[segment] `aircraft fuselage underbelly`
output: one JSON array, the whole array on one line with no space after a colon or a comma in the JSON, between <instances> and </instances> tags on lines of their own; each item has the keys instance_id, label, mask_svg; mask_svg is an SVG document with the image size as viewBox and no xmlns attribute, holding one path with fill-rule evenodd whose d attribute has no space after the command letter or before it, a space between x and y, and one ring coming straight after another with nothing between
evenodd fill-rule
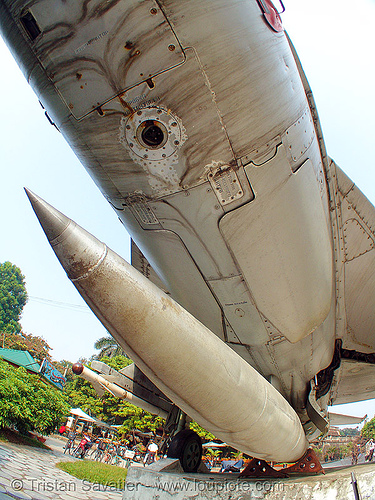
<instances>
[{"instance_id":1,"label":"aircraft fuselage underbelly","mask_svg":"<svg viewBox=\"0 0 375 500\"><path fill-rule=\"evenodd\" d=\"M270 29L256 1L164 1L84 2L51 0L11 1L1 3L2 29L25 74L45 108L173 297L277 387L298 412L304 408L309 381L332 361L334 347L335 319L332 240L326 179L319 143L303 85L285 33Z\"/></svg>"}]
</instances>

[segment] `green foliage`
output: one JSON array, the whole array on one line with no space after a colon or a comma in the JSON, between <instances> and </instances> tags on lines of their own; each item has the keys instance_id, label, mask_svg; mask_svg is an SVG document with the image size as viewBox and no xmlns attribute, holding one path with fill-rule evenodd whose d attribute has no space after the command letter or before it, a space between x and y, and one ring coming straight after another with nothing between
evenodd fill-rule
<instances>
[{"instance_id":1,"label":"green foliage","mask_svg":"<svg viewBox=\"0 0 375 500\"><path fill-rule=\"evenodd\" d=\"M103 356L100 360L102 362L106 364L112 368L118 371L119 371L123 368L133 363L134 362L130 359L122 355L118 355L111 357L107 356Z\"/></svg>"},{"instance_id":2,"label":"green foliage","mask_svg":"<svg viewBox=\"0 0 375 500\"><path fill-rule=\"evenodd\" d=\"M214 449L208 448L205 453L206 456L212 459L217 459L221 456L221 452L222 453L220 449Z\"/></svg>"},{"instance_id":3,"label":"green foliage","mask_svg":"<svg viewBox=\"0 0 375 500\"><path fill-rule=\"evenodd\" d=\"M375 440L375 417L373 418L363 426L361 433L362 436L367 439L371 439Z\"/></svg>"},{"instance_id":4,"label":"green foliage","mask_svg":"<svg viewBox=\"0 0 375 500\"><path fill-rule=\"evenodd\" d=\"M72 408L80 408L84 411L92 414L99 418L103 411L103 403L90 383L82 378L74 375L72 378L67 380L64 391L67 394L69 403Z\"/></svg>"},{"instance_id":5,"label":"green foliage","mask_svg":"<svg viewBox=\"0 0 375 500\"><path fill-rule=\"evenodd\" d=\"M25 286L25 279L20 269L8 261L0 264L0 332L19 332L21 329L19 322L22 310L27 301L27 294Z\"/></svg>"},{"instance_id":6,"label":"green foliage","mask_svg":"<svg viewBox=\"0 0 375 500\"><path fill-rule=\"evenodd\" d=\"M10 427L14 426L21 432L33 431L34 430L43 434L50 434L59 423L63 416L70 411L66 396L53 387L50 386L43 382L38 375L29 374L23 367L16 369L4 361L0 360L0 428Z\"/></svg>"},{"instance_id":7,"label":"green foliage","mask_svg":"<svg viewBox=\"0 0 375 500\"><path fill-rule=\"evenodd\" d=\"M28 351L40 364L44 358L51 360L50 352L51 348L45 340L41 337L30 334L20 332L16 333L6 334L4 341L4 347L9 349L24 350Z\"/></svg>"},{"instance_id":8,"label":"green foliage","mask_svg":"<svg viewBox=\"0 0 375 500\"><path fill-rule=\"evenodd\" d=\"M122 424L118 431L120 434L125 435L130 434L133 429L136 429L145 432L155 432L159 428L163 427L165 422L163 418L151 414L127 402L122 402L114 412L114 415L122 420Z\"/></svg>"},{"instance_id":9,"label":"green foliage","mask_svg":"<svg viewBox=\"0 0 375 500\"><path fill-rule=\"evenodd\" d=\"M109 336L103 337L97 340L94 345L94 349L100 350L99 354L95 358L101 361L103 357L111 358L117 356L121 356L126 357L126 354L113 337L110 334Z\"/></svg>"},{"instance_id":10,"label":"green foliage","mask_svg":"<svg viewBox=\"0 0 375 500\"><path fill-rule=\"evenodd\" d=\"M216 437L211 433L207 431L194 421L193 420L190 424L190 429L194 431L205 441L215 441Z\"/></svg>"},{"instance_id":11,"label":"green foliage","mask_svg":"<svg viewBox=\"0 0 375 500\"><path fill-rule=\"evenodd\" d=\"M315 451L320 461L325 461L325 462L333 460L339 460L351 456L355 444L351 441L345 444L332 444L328 446L320 444L320 447L314 447L314 451Z\"/></svg>"},{"instance_id":12,"label":"green foliage","mask_svg":"<svg viewBox=\"0 0 375 500\"><path fill-rule=\"evenodd\" d=\"M360 432L358 429L359 428L343 428L345 429L340 429L340 435L346 437L350 437L359 436Z\"/></svg>"}]
</instances>

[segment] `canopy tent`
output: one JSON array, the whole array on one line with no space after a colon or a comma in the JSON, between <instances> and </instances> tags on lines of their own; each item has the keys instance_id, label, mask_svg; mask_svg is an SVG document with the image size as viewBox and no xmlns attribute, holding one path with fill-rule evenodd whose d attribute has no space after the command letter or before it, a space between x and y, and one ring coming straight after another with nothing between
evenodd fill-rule
<instances>
[{"instance_id":1,"label":"canopy tent","mask_svg":"<svg viewBox=\"0 0 375 500\"><path fill-rule=\"evenodd\" d=\"M225 443L221 443L210 442L202 444L202 447L207 448L216 448L227 447L229 446Z\"/></svg>"},{"instance_id":2,"label":"canopy tent","mask_svg":"<svg viewBox=\"0 0 375 500\"><path fill-rule=\"evenodd\" d=\"M77 421L81 420L93 423L94 424L99 427L113 430L117 430L115 427L108 424L96 418L89 415L79 408L75 408L70 410L70 413L75 416Z\"/></svg>"},{"instance_id":3,"label":"canopy tent","mask_svg":"<svg viewBox=\"0 0 375 500\"><path fill-rule=\"evenodd\" d=\"M78 417L78 419L91 422L95 422L95 419L80 409L80 408L70 409L70 413Z\"/></svg>"}]
</instances>

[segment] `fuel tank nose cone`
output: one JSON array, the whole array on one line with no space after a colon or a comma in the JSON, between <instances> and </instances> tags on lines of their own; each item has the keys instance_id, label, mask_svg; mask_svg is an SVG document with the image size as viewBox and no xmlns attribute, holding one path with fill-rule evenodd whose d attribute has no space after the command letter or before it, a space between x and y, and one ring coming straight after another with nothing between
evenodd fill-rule
<instances>
[{"instance_id":1,"label":"fuel tank nose cone","mask_svg":"<svg viewBox=\"0 0 375 500\"><path fill-rule=\"evenodd\" d=\"M53 245L53 241L61 235L69 225L70 219L50 205L40 197L27 188L24 188L36 215L49 241Z\"/></svg>"},{"instance_id":2,"label":"fuel tank nose cone","mask_svg":"<svg viewBox=\"0 0 375 500\"><path fill-rule=\"evenodd\" d=\"M72 280L79 279L92 271L102 262L107 252L107 247L89 233L79 226L73 221L35 194L29 190L25 189L37 217L50 244L68 276Z\"/></svg>"}]
</instances>

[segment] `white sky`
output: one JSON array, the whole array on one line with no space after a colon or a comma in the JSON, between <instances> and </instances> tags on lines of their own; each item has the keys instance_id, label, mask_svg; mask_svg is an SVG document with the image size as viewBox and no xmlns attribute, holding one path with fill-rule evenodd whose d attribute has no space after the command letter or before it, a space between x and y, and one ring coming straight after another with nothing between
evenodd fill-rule
<instances>
[{"instance_id":1,"label":"white sky","mask_svg":"<svg viewBox=\"0 0 375 500\"><path fill-rule=\"evenodd\" d=\"M52 354L55 359L77 360L81 356L88 357L95 352L92 344L107 332L86 306L67 277L47 243L22 187L28 187L103 241L129 261L129 237L111 209L59 133L47 121L35 95L31 90L6 47L0 38L0 58L2 69L0 92L2 99L0 115L0 154L1 176L0 191L1 229L0 262L8 260L20 267L26 278L26 285L30 299L24 310L21 322L25 331L45 338L53 349ZM315 0L310 2L298 0L283 0L287 10L282 16L286 28L296 48L314 94L323 130L328 153L374 204L375 200L374 124L375 110L374 100L375 64L373 34L373 24L375 17L375 0ZM375 415L375 399L365 403L335 407L335 411L359 415ZM47 305L46 300L60 303ZM77 304L76 308L62 304Z\"/></svg>"}]
</instances>

